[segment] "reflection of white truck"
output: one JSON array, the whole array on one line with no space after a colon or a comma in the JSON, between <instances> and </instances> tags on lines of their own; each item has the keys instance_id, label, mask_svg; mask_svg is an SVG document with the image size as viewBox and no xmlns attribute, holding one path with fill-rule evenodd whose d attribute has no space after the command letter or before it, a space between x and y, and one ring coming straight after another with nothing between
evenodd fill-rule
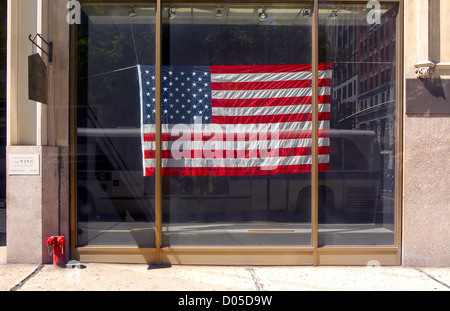
<instances>
[{"instance_id":1,"label":"reflection of white truck","mask_svg":"<svg viewBox=\"0 0 450 311\"><path fill-rule=\"evenodd\" d=\"M213 176L191 177L163 177L163 212L170 216L170 222L194 220L227 220L225 221L276 219L277 215L284 215L286 220L310 221L311 207L311 174L293 174L287 175L249 177L217 177ZM78 215L83 218L87 216L103 218L114 216L119 218L152 221L154 213L154 177L142 177L140 157L140 129L115 129L98 131L79 129L78 176ZM319 173L319 215L324 216L336 211L349 212L375 212L380 189L380 152L374 131L338 130L330 130L330 171ZM128 154L134 157L135 161L123 159ZM84 138L87 145L79 146Z\"/></svg>"},{"instance_id":2,"label":"reflection of white truck","mask_svg":"<svg viewBox=\"0 0 450 311\"><path fill-rule=\"evenodd\" d=\"M380 190L381 161L379 145L374 131L344 130L330 130L330 171L319 173L319 184L318 195L319 217L324 217L336 212L358 215L359 214L374 215L379 202ZM291 189L301 189L296 200L296 207L298 211L303 211L303 215L308 215L310 203L310 188L299 185L291 185Z\"/></svg>"}]
</instances>

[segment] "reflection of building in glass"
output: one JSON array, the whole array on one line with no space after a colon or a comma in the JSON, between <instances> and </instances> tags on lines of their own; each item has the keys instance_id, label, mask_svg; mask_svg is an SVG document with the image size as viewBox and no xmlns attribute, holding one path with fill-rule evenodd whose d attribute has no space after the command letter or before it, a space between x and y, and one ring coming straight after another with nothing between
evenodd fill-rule
<instances>
[{"instance_id":1,"label":"reflection of building in glass","mask_svg":"<svg viewBox=\"0 0 450 311\"><path fill-rule=\"evenodd\" d=\"M395 18L397 11L393 8L384 13L381 19L381 23L365 26L359 26L357 40L359 52L358 57L359 68L358 73L358 81L359 89L355 117L356 128L361 129L367 129L375 131L379 140L381 152L389 169L394 169L393 157L395 152L394 144L395 112L395 87L396 31Z\"/></svg>"},{"instance_id":2,"label":"reflection of building in glass","mask_svg":"<svg viewBox=\"0 0 450 311\"><path fill-rule=\"evenodd\" d=\"M334 53L335 67L333 79L331 123L331 128L366 130L373 130L377 135L380 145L381 151L388 169L393 168L395 118L395 81L396 33L395 16L397 12L396 8L392 8L384 13L379 24L368 25L365 15L356 16L359 20L349 23L326 27L326 32L328 49Z\"/></svg>"},{"instance_id":3,"label":"reflection of building in glass","mask_svg":"<svg viewBox=\"0 0 450 311\"><path fill-rule=\"evenodd\" d=\"M327 55L327 60L334 63L332 87L331 124L331 128L348 129L355 128L354 117L358 95L358 68L357 63L358 59L357 55L358 51L357 40L357 25L360 21L357 19L348 20L349 16L352 18L358 15L351 15L347 16L338 16L339 19L334 21L327 21L327 25L324 29L324 34L326 38L326 51L333 55ZM341 24L340 20L346 20Z\"/></svg>"}]
</instances>

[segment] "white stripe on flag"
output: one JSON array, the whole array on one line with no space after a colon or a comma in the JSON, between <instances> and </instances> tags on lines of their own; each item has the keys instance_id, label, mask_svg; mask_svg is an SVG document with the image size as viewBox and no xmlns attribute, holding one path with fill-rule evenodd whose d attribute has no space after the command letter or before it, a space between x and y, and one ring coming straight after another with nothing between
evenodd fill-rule
<instances>
[{"instance_id":1,"label":"white stripe on flag","mask_svg":"<svg viewBox=\"0 0 450 311\"><path fill-rule=\"evenodd\" d=\"M212 99L233 99L238 100L242 99L271 98L301 97L312 97L312 88L295 88L293 89L284 89L254 90L222 91L212 90ZM331 87L320 87L319 90L319 96L330 95Z\"/></svg>"},{"instance_id":2,"label":"white stripe on flag","mask_svg":"<svg viewBox=\"0 0 450 311\"><path fill-rule=\"evenodd\" d=\"M312 113L312 105L307 104L305 105L276 106L254 107L246 107L224 108L220 108L212 107L212 114L215 116L247 116L270 115L287 114ZM330 112L330 104L319 104L319 112Z\"/></svg>"},{"instance_id":3,"label":"white stripe on flag","mask_svg":"<svg viewBox=\"0 0 450 311\"><path fill-rule=\"evenodd\" d=\"M310 80L312 79L312 71L300 71L298 72L288 72L266 73L239 73L217 74L211 74L211 82L260 82L283 81ZM332 76L332 70L323 70L319 72L319 79L330 79Z\"/></svg>"},{"instance_id":4,"label":"white stripe on flag","mask_svg":"<svg viewBox=\"0 0 450 311\"><path fill-rule=\"evenodd\" d=\"M271 140L245 141L218 141L214 140L208 141L188 141L180 139L173 141L162 141L162 150L209 150L207 151L216 150L220 151L241 150L267 150L283 148L297 148L312 147L312 139L308 138L303 139L293 139ZM149 142L143 142L145 150L155 150L156 142L151 141ZM319 146L330 146L329 138L318 138Z\"/></svg>"},{"instance_id":5,"label":"white stripe on flag","mask_svg":"<svg viewBox=\"0 0 450 311\"><path fill-rule=\"evenodd\" d=\"M162 159L163 167L222 167L238 168L253 167L274 167L288 165L308 165L312 164L312 160L311 156L292 156L290 157L279 157L257 158L237 158L233 159L223 158L212 158L207 159L203 158L193 159L189 158L177 159ZM155 167L156 159L145 159L144 164L145 162L146 167ZM329 159L329 155L318 155L319 163L328 163Z\"/></svg>"},{"instance_id":6,"label":"white stripe on flag","mask_svg":"<svg viewBox=\"0 0 450 311\"><path fill-rule=\"evenodd\" d=\"M210 133L218 131L225 133L269 133L275 130L282 131L311 131L312 127L312 121L298 122L290 122L274 124L202 124L200 119L198 124L162 124L162 133L169 133L180 130L195 132L199 132ZM143 124L143 133L155 133L155 124ZM328 129L330 121L319 121L319 129Z\"/></svg>"}]
</instances>

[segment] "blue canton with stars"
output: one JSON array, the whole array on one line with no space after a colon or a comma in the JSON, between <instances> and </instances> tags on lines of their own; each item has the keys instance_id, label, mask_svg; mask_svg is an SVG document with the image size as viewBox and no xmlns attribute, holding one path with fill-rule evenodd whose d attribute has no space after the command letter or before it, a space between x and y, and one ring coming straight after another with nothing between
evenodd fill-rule
<instances>
[{"instance_id":1,"label":"blue canton with stars","mask_svg":"<svg viewBox=\"0 0 450 311\"><path fill-rule=\"evenodd\" d=\"M161 112L163 124L188 124L198 122L205 124L212 123L211 76L210 67L206 66L163 66L162 71L162 107ZM155 66L141 65L141 83L143 110L143 124L155 124L156 108L156 87Z\"/></svg>"}]
</instances>

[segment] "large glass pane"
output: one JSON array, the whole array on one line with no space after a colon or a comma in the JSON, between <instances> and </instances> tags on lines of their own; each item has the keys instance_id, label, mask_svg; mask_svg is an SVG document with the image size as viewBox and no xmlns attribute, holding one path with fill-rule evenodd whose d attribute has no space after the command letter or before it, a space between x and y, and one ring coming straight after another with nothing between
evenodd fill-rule
<instances>
[{"instance_id":1,"label":"large glass pane","mask_svg":"<svg viewBox=\"0 0 450 311\"><path fill-rule=\"evenodd\" d=\"M163 245L311 245L311 94L312 32L311 3L255 5L243 2L242 4L166 4L163 21L163 101L162 105L163 141ZM149 155L149 174L155 165ZM150 125L152 118L152 106L148 112Z\"/></svg>"},{"instance_id":2,"label":"large glass pane","mask_svg":"<svg viewBox=\"0 0 450 311\"><path fill-rule=\"evenodd\" d=\"M367 8L366 3L360 4L339 3L334 1L329 3L320 2L320 61L334 64L331 92L330 151L330 171L320 173L319 200L319 245L394 245L394 229L395 195L394 188L396 157L396 104L396 43L397 39L396 20L398 9L397 4L381 3L379 8L375 6Z\"/></svg>"},{"instance_id":3,"label":"large glass pane","mask_svg":"<svg viewBox=\"0 0 450 311\"><path fill-rule=\"evenodd\" d=\"M7 44L7 0L0 0L0 246L6 246L6 163L5 159L6 155L6 100L6 78L7 60L6 56Z\"/></svg>"},{"instance_id":4,"label":"large glass pane","mask_svg":"<svg viewBox=\"0 0 450 311\"><path fill-rule=\"evenodd\" d=\"M136 245L142 247L154 247L154 192L155 182L154 177L144 177L142 161L141 138L141 111L139 63L155 64L155 6L150 2L145 4L135 6L114 3L86 4L82 6L82 22L77 28L77 158L78 246L93 245Z\"/></svg>"}]
</instances>

